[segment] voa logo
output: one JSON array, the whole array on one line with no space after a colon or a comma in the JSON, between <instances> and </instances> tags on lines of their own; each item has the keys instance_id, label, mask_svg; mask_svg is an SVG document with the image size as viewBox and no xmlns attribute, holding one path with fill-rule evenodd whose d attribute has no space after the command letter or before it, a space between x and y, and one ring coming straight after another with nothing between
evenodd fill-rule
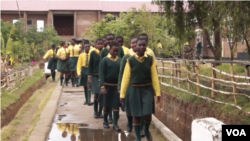
<instances>
[{"instance_id":1,"label":"voa logo","mask_svg":"<svg viewBox=\"0 0 250 141\"><path fill-rule=\"evenodd\" d=\"M229 136L233 135L234 136L246 136L246 134L244 130L245 129L238 130L240 129L226 129L227 135Z\"/></svg>"}]
</instances>

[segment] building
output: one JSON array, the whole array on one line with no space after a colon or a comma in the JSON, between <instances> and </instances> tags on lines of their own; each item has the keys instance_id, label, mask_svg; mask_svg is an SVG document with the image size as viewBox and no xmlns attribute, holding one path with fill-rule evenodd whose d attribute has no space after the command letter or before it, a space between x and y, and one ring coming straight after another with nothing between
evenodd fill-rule
<instances>
[{"instance_id":1,"label":"building","mask_svg":"<svg viewBox=\"0 0 250 141\"><path fill-rule=\"evenodd\" d=\"M18 21L19 17L18 7L19 7L20 15L26 22L26 27L28 28L33 25L35 25L39 28L43 28L47 25L53 25L60 36L67 40L73 37L80 39L85 31L92 26L92 22L100 22L108 13L112 14L116 17L119 17L119 13L123 12L127 12L128 9L132 7L139 8L144 4L153 12L158 12L158 5L152 5L151 2L123 2L115 1L117 2L105 1L54 1L50 0L46 1L36 1L18 1L18 6L16 1L1 1L1 18L5 23L6 21L13 22Z\"/></svg>"}]
</instances>

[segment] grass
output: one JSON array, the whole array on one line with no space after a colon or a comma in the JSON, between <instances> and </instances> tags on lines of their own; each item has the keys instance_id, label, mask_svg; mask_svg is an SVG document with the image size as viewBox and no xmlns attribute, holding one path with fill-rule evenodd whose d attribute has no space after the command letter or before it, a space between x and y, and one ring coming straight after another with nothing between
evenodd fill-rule
<instances>
[{"instance_id":1,"label":"grass","mask_svg":"<svg viewBox=\"0 0 250 141\"><path fill-rule=\"evenodd\" d=\"M40 118L41 113L44 108L49 100L55 88L57 83L52 83L50 87L52 88L48 88L44 85L41 89L38 89L19 111L18 113L11 123L7 126L2 129L1 134L1 140L3 141L7 141L12 140L10 141L16 140L17 137L23 141L27 141L31 133L34 129L36 125ZM22 130L17 130L20 129Z\"/></svg>"},{"instance_id":2,"label":"grass","mask_svg":"<svg viewBox=\"0 0 250 141\"><path fill-rule=\"evenodd\" d=\"M5 109L6 108L10 105L14 103L20 98L21 94L23 94L27 89L31 87L36 83L43 77L44 77L43 70L38 70L40 71L36 72L32 78L28 78L22 86L18 89L11 93L7 92L4 92L1 96L1 110Z\"/></svg>"},{"instance_id":3,"label":"grass","mask_svg":"<svg viewBox=\"0 0 250 141\"><path fill-rule=\"evenodd\" d=\"M242 107L242 111L232 106L228 105L215 104L214 102L207 102L204 100L196 96L183 92L180 90L174 88L168 87L166 87L162 85L161 88L163 91L168 92L172 94L182 101L191 102L196 105L202 105L204 104L223 116L225 115L229 115L240 121L241 123L250 124L247 116L243 116L244 112L250 112L250 99L244 96L237 96L238 106ZM233 95L225 95L218 93L219 94L215 94L215 100L226 102L232 104L234 104L234 99ZM212 77L212 72L211 67L210 69L208 65L200 65L200 74L201 74ZM245 72L244 67L234 65L234 72L235 74L245 76ZM230 65L228 64L224 64L220 66L215 67L218 69L225 72L230 73ZM201 95L206 97L211 98L211 91L203 88L201 88ZM190 84L190 92L195 93L197 93L197 89L196 85ZM225 80L229 80L232 78L228 78L228 77L221 74L217 73L217 78L223 79ZM187 89L188 85L186 81L181 83L181 88L183 89ZM181 77L183 78L187 77L187 73L184 72L186 71L182 71ZM171 84L170 79L165 79L164 77L163 82L164 82L168 84ZM201 83L207 87L211 87L211 82L210 84L208 79L208 83ZM226 91L230 92L227 89L219 87L215 89L219 90ZM183 66L182 65L182 69L186 69L187 70L192 71L192 68ZM170 75L172 71L168 70L165 70L165 75ZM178 83L175 79L173 85L178 87ZM171 67L171 65L166 63L163 65L166 67ZM236 79L236 81L241 82L247 82L244 80ZM249 86L245 86L241 88L245 88L250 89L250 87ZM191 78L195 79L195 75ZM162 64L158 64L159 67ZM231 84L226 84L227 85L231 86L229 85ZM161 73L161 71L158 72Z\"/></svg>"}]
</instances>

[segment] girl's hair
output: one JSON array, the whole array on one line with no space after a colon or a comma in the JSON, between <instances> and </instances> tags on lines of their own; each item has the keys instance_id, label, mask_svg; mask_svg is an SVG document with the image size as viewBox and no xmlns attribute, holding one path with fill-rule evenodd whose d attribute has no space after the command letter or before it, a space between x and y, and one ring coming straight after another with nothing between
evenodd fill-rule
<instances>
[{"instance_id":1,"label":"girl's hair","mask_svg":"<svg viewBox=\"0 0 250 141\"><path fill-rule=\"evenodd\" d=\"M102 40L104 39L100 38L96 40L96 44L98 41L104 41Z\"/></svg>"},{"instance_id":2,"label":"girl's hair","mask_svg":"<svg viewBox=\"0 0 250 141\"><path fill-rule=\"evenodd\" d=\"M121 36L117 36L116 39L116 40L120 39L124 40L125 39Z\"/></svg>"},{"instance_id":3,"label":"girl's hair","mask_svg":"<svg viewBox=\"0 0 250 141\"><path fill-rule=\"evenodd\" d=\"M112 36L115 38L115 34L110 34L112 33L109 34L105 37Z\"/></svg>"},{"instance_id":4,"label":"girl's hair","mask_svg":"<svg viewBox=\"0 0 250 141\"><path fill-rule=\"evenodd\" d=\"M148 39L148 35L146 33L143 33L139 34L139 38L141 36L146 36Z\"/></svg>"},{"instance_id":5,"label":"girl's hair","mask_svg":"<svg viewBox=\"0 0 250 141\"><path fill-rule=\"evenodd\" d=\"M140 41L145 41L147 44L147 41L143 38L137 38L137 44L139 40Z\"/></svg>"},{"instance_id":6,"label":"girl's hair","mask_svg":"<svg viewBox=\"0 0 250 141\"><path fill-rule=\"evenodd\" d=\"M56 47L54 44L51 46L52 48Z\"/></svg>"},{"instance_id":7,"label":"girl's hair","mask_svg":"<svg viewBox=\"0 0 250 141\"><path fill-rule=\"evenodd\" d=\"M61 43L63 46L66 42L65 41L61 41Z\"/></svg>"},{"instance_id":8,"label":"girl's hair","mask_svg":"<svg viewBox=\"0 0 250 141\"><path fill-rule=\"evenodd\" d=\"M139 39L136 37L131 37L130 40L131 41L134 39Z\"/></svg>"},{"instance_id":9,"label":"girl's hair","mask_svg":"<svg viewBox=\"0 0 250 141\"><path fill-rule=\"evenodd\" d=\"M76 42L76 39L74 38L70 39L75 42Z\"/></svg>"},{"instance_id":10,"label":"girl's hair","mask_svg":"<svg viewBox=\"0 0 250 141\"><path fill-rule=\"evenodd\" d=\"M115 42L111 42L110 45L110 49L114 47L119 47L119 44Z\"/></svg>"},{"instance_id":11,"label":"girl's hair","mask_svg":"<svg viewBox=\"0 0 250 141\"><path fill-rule=\"evenodd\" d=\"M86 44L90 44L89 41L90 40L85 40L84 42L84 46Z\"/></svg>"}]
</instances>

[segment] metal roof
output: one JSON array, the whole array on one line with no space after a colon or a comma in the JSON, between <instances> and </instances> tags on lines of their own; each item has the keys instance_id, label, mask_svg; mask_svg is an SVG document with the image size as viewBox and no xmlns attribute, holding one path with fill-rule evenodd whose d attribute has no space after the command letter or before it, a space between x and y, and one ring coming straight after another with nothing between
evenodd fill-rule
<instances>
[{"instance_id":1,"label":"metal roof","mask_svg":"<svg viewBox=\"0 0 250 141\"><path fill-rule=\"evenodd\" d=\"M139 8L144 4L145 4L147 8L151 10L153 12L158 12L158 6L156 5L151 4L151 2L139 2L111 1L39 1L35 0L29 1L22 1L18 0L19 10L22 11L48 11L52 10L59 11L70 11L74 10L79 11L93 11L114 12L127 12L128 9L132 7ZM18 11L17 5L16 1L1 1L1 11Z\"/></svg>"}]
</instances>

